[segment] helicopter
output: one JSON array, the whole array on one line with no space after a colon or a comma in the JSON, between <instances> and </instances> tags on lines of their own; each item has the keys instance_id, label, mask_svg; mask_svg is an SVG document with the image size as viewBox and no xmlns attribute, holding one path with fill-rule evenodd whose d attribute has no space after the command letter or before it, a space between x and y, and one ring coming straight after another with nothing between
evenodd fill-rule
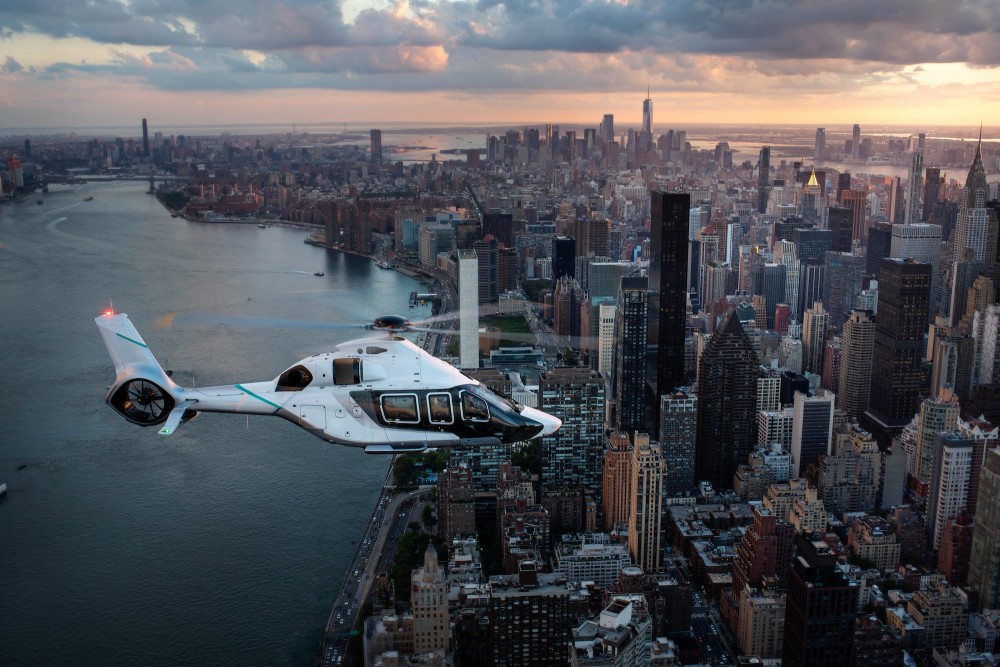
<instances>
[{"instance_id":1,"label":"helicopter","mask_svg":"<svg viewBox=\"0 0 1000 667\"><path fill-rule=\"evenodd\" d=\"M299 360L273 380L208 387L184 387L175 383L159 364L126 314L109 310L94 318L117 372L104 401L128 422L143 427L160 426L159 434L168 436L203 412L280 416L327 442L364 449L367 453L398 454L452 446L471 447L514 443L552 434L561 426L561 419L503 397L402 337L401 333L418 329L403 316L379 316L368 328L385 333L336 345L332 351Z\"/></svg>"}]
</instances>

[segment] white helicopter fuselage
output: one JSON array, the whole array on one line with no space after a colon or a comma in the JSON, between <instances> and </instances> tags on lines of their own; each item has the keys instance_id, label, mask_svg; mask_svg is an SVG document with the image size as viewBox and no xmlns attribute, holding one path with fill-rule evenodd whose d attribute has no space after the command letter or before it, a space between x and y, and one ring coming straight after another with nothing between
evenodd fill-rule
<instances>
[{"instance_id":1,"label":"white helicopter fuselage","mask_svg":"<svg viewBox=\"0 0 1000 667\"><path fill-rule=\"evenodd\" d=\"M438 447L521 441L553 433L562 422L538 410L504 400L447 363L432 356L405 339L392 333L342 343L329 352L302 359L273 380L211 387L183 387L175 383L159 366L126 314L106 314L95 319L115 364L117 375L105 401L128 421L143 426L161 425L160 434L168 435L199 412L212 412L280 416L328 442L363 448L370 453L394 453Z\"/></svg>"}]
</instances>

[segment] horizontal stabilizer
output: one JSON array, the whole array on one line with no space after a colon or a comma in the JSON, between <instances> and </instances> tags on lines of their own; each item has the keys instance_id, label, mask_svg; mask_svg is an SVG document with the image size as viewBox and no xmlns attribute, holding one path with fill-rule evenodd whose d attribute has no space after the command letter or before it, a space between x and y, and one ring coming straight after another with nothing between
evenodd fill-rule
<instances>
[{"instance_id":1,"label":"horizontal stabilizer","mask_svg":"<svg viewBox=\"0 0 1000 667\"><path fill-rule=\"evenodd\" d=\"M169 435L173 434L183 421L190 421L184 419L186 411L191 410L197 401L189 398L177 404L170 413L166 421L161 429L158 433L161 435Z\"/></svg>"}]
</instances>

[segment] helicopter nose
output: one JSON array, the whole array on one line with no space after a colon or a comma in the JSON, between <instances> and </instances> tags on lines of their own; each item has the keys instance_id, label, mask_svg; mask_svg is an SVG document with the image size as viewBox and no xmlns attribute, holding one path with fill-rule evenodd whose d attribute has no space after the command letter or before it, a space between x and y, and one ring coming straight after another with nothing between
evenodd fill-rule
<instances>
[{"instance_id":1,"label":"helicopter nose","mask_svg":"<svg viewBox=\"0 0 1000 667\"><path fill-rule=\"evenodd\" d=\"M563 425L561 420L537 409L525 406L522 410L521 415L542 425L542 430L539 436L544 436L551 435Z\"/></svg>"}]
</instances>

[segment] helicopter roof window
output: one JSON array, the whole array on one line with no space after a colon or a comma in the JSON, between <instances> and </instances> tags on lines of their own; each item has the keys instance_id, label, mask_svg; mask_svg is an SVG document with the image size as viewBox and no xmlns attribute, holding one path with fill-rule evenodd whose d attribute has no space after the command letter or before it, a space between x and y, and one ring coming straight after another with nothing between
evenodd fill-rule
<instances>
[{"instance_id":1,"label":"helicopter roof window","mask_svg":"<svg viewBox=\"0 0 1000 667\"><path fill-rule=\"evenodd\" d=\"M454 421L451 402L451 396L447 393L434 393L427 396L428 411L430 424L450 424Z\"/></svg>"},{"instance_id":2,"label":"helicopter roof window","mask_svg":"<svg viewBox=\"0 0 1000 667\"><path fill-rule=\"evenodd\" d=\"M373 355L381 354L382 353L387 352L387 348L376 346L367 346L365 349L366 354Z\"/></svg>"},{"instance_id":3,"label":"helicopter roof window","mask_svg":"<svg viewBox=\"0 0 1000 667\"><path fill-rule=\"evenodd\" d=\"M392 395L381 395L381 405L383 416L386 422L397 423L420 423L417 398L416 394L392 394Z\"/></svg>"},{"instance_id":4,"label":"helicopter roof window","mask_svg":"<svg viewBox=\"0 0 1000 667\"><path fill-rule=\"evenodd\" d=\"M298 365L289 369L282 373L277 382L276 391L300 391L311 383L313 378L310 372L302 365Z\"/></svg>"},{"instance_id":5,"label":"helicopter roof window","mask_svg":"<svg viewBox=\"0 0 1000 667\"><path fill-rule=\"evenodd\" d=\"M468 391L464 390L461 393L461 407L463 419L474 422L481 421L489 421L489 411L486 401Z\"/></svg>"},{"instance_id":6,"label":"helicopter roof window","mask_svg":"<svg viewBox=\"0 0 1000 667\"><path fill-rule=\"evenodd\" d=\"M339 385L359 384L361 380L361 363L359 358L338 358L334 360L334 384Z\"/></svg>"}]
</instances>

